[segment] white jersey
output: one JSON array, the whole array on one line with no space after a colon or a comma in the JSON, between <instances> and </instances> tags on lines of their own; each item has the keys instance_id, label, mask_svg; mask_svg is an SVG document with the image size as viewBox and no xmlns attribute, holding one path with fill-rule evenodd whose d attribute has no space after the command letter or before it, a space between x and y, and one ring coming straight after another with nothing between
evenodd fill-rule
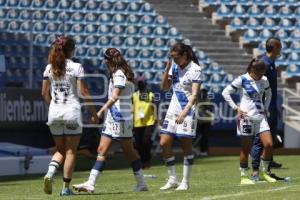
<instances>
[{"instance_id":1,"label":"white jersey","mask_svg":"<svg viewBox=\"0 0 300 200\"><path fill-rule=\"evenodd\" d=\"M127 79L123 71L122 70L118 70L114 73L113 74L111 79L110 79L108 95L108 99L112 98L113 89L115 88L119 88L121 89L121 93L118 100L114 103L107 113L106 120L107 121L118 122L126 120L132 121L133 120L132 115L132 97L134 90L134 86L131 82L127 81Z\"/></svg>"},{"instance_id":2,"label":"white jersey","mask_svg":"<svg viewBox=\"0 0 300 200\"><path fill-rule=\"evenodd\" d=\"M52 74L51 71L51 64L48 64L43 74L44 79L49 79L51 83L51 97L52 97L50 105L53 104L74 105L74 104L78 106L79 104L79 99L77 91L77 79L80 79L84 77L84 70L81 64L80 63L76 63L69 59L67 59L66 62L66 72L65 76L61 79L57 80L54 79Z\"/></svg>"},{"instance_id":3,"label":"white jersey","mask_svg":"<svg viewBox=\"0 0 300 200\"><path fill-rule=\"evenodd\" d=\"M188 102L190 97L192 93L192 83L202 83L201 78L201 67L192 61L183 69L182 69L174 62L173 61L168 75L169 75L172 81L173 94L169 106L168 113L177 114L183 111ZM193 115L195 111L195 105L193 105L188 115Z\"/></svg>"},{"instance_id":4,"label":"white jersey","mask_svg":"<svg viewBox=\"0 0 300 200\"><path fill-rule=\"evenodd\" d=\"M260 80L255 80L247 73L242 75L237 78L229 85L223 90L222 94L224 98L229 104L233 109L237 109L238 107L232 99L230 95L240 89L240 106L239 106L242 111L247 112L247 116L251 119L255 119L259 120L265 117L264 111L268 109L270 103L271 97L271 90L267 79L264 75ZM263 96L265 93L265 98L263 101Z\"/></svg>"}]
</instances>

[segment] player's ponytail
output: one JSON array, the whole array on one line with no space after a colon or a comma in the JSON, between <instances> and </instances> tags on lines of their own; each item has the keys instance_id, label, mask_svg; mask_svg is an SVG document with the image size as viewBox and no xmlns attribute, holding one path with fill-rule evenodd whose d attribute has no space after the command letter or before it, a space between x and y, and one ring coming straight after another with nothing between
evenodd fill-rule
<instances>
[{"instance_id":1,"label":"player's ponytail","mask_svg":"<svg viewBox=\"0 0 300 200\"><path fill-rule=\"evenodd\" d=\"M55 41L52 44L51 49L48 56L48 61L50 65L51 63L51 72L53 76L54 79L59 79L61 78L65 75L66 71L66 59L71 57L71 54L75 48L75 42L72 37L66 37L60 36L62 37L57 37Z\"/></svg>"}]
</instances>

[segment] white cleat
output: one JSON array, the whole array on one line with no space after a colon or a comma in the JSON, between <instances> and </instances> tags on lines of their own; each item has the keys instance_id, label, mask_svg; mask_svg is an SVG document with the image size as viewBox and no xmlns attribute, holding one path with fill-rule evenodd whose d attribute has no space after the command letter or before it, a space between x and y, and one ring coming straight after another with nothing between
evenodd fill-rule
<instances>
[{"instance_id":1,"label":"white cleat","mask_svg":"<svg viewBox=\"0 0 300 200\"><path fill-rule=\"evenodd\" d=\"M181 184L176 188L176 191L181 191L190 189L189 188L189 187L188 183L184 182L179 183Z\"/></svg>"},{"instance_id":2,"label":"white cleat","mask_svg":"<svg viewBox=\"0 0 300 200\"><path fill-rule=\"evenodd\" d=\"M137 192L149 191L148 190L148 189L146 185L144 184L139 184L135 187L134 191Z\"/></svg>"},{"instance_id":3,"label":"white cleat","mask_svg":"<svg viewBox=\"0 0 300 200\"><path fill-rule=\"evenodd\" d=\"M52 194L52 188L53 178L46 175L44 178L44 192L47 194Z\"/></svg>"},{"instance_id":4,"label":"white cleat","mask_svg":"<svg viewBox=\"0 0 300 200\"><path fill-rule=\"evenodd\" d=\"M175 180L169 179L165 185L160 188L160 190L167 190L171 189L176 188L178 187L178 183L177 180Z\"/></svg>"},{"instance_id":5,"label":"white cleat","mask_svg":"<svg viewBox=\"0 0 300 200\"><path fill-rule=\"evenodd\" d=\"M73 185L73 189L76 191L81 192L94 193L95 187L87 182L85 182L85 183Z\"/></svg>"}]
</instances>

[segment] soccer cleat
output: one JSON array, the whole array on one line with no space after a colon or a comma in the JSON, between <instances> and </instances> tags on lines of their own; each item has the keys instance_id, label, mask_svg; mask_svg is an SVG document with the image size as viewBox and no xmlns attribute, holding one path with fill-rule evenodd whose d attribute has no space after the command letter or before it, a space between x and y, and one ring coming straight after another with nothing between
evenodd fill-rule
<instances>
[{"instance_id":1,"label":"soccer cleat","mask_svg":"<svg viewBox=\"0 0 300 200\"><path fill-rule=\"evenodd\" d=\"M278 163L274 161L271 161L269 167L272 168L277 169L282 167L282 164Z\"/></svg>"},{"instance_id":2,"label":"soccer cleat","mask_svg":"<svg viewBox=\"0 0 300 200\"><path fill-rule=\"evenodd\" d=\"M69 196L74 195L73 191L71 189L67 188L63 188L61 192L60 191L60 196Z\"/></svg>"},{"instance_id":3,"label":"soccer cleat","mask_svg":"<svg viewBox=\"0 0 300 200\"><path fill-rule=\"evenodd\" d=\"M260 181L259 174L257 173L253 175L252 174L251 179L252 181L256 182Z\"/></svg>"},{"instance_id":4,"label":"soccer cleat","mask_svg":"<svg viewBox=\"0 0 300 200\"><path fill-rule=\"evenodd\" d=\"M82 192L94 193L94 191L95 187L87 182L83 182L85 183L73 185L73 188L75 191Z\"/></svg>"},{"instance_id":5,"label":"soccer cleat","mask_svg":"<svg viewBox=\"0 0 300 200\"><path fill-rule=\"evenodd\" d=\"M181 184L174 190L179 191L188 190L189 188L189 187L188 183L184 182L179 183Z\"/></svg>"},{"instance_id":6,"label":"soccer cleat","mask_svg":"<svg viewBox=\"0 0 300 200\"><path fill-rule=\"evenodd\" d=\"M241 176L241 185L252 185L256 183L247 176Z\"/></svg>"},{"instance_id":7,"label":"soccer cleat","mask_svg":"<svg viewBox=\"0 0 300 200\"><path fill-rule=\"evenodd\" d=\"M52 188L53 178L49 176L46 175L44 178L44 192L47 194L52 194Z\"/></svg>"},{"instance_id":8,"label":"soccer cleat","mask_svg":"<svg viewBox=\"0 0 300 200\"><path fill-rule=\"evenodd\" d=\"M177 188L179 184L178 184L177 180L174 180L169 178L166 184L159 189L162 190L168 190L173 188Z\"/></svg>"},{"instance_id":9,"label":"soccer cleat","mask_svg":"<svg viewBox=\"0 0 300 200\"><path fill-rule=\"evenodd\" d=\"M268 173L261 171L260 174L261 179L266 181L270 183L278 182L276 180L276 179L271 177Z\"/></svg>"},{"instance_id":10,"label":"soccer cleat","mask_svg":"<svg viewBox=\"0 0 300 200\"><path fill-rule=\"evenodd\" d=\"M146 185L144 184L139 184L135 187L134 191L137 192L149 191L148 190L148 189Z\"/></svg>"}]
</instances>

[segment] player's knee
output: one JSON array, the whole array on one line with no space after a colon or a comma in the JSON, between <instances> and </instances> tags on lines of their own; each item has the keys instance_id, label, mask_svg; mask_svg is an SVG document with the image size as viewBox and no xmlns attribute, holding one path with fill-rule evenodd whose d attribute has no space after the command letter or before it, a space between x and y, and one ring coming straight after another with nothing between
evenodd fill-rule
<instances>
[{"instance_id":1,"label":"player's knee","mask_svg":"<svg viewBox=\"0 0 300 200\"><path fill-rule=\"evenodd\" d=\"M171 143L165 140L161 140L160 142L160 146L163 148L167 148L171 147Z\"/></svg>"},{"instance_id":2,"label":"player's knee","mask_svg":"<svg viewBox=\"0 0 300 200\"><path fill-rule=\"evenodd\" d=\"M270 150L268 149L272 149L273 145L273 143L271 142L267 142L264 146L264 148Z\"/></svg>"}]
</instances>

